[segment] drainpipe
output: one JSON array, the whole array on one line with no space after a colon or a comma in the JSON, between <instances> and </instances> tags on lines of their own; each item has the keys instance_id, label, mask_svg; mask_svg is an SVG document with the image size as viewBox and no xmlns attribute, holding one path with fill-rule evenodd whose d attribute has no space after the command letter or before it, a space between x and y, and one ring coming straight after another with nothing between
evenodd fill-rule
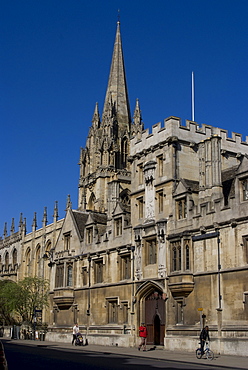
<instances>
[{"instance_id":1,"label":"drainpipe","mask_svg":"<svg viewBox=\"0 0 248 370\"><path fill-rule=\"evenodd\" d=\"M135 302L134 301L134 256L135 246L131 246L132 265L131 274L132 272L132 286L131 309L131 335L134 340L134 338L134 306Z\"/></svg>"},{"instance_id":2,"label":"drainpipe","mask_svg":"<svg viewBox=\"0 0 248 370\"><path fill-rule=\"evenodd\" d=\"M87 314L87 326L86 331L85 344L87 344L87 337L89 329L90 323L90 302L91 296L90 292L91 286L91 258L89 253L88 258L88 263L89 261L88 268L88 292L87 296L88 300L88 306L86 314Z\"/></svg>"}]
</instances>

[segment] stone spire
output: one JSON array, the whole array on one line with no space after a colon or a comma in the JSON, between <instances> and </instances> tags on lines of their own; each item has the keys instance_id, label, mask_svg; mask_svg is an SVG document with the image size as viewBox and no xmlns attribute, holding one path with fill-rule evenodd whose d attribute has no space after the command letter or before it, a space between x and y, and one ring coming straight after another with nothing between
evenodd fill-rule
<instances>
[{"instance_id":1,"label":"stone spire","mask_svg":"<svg viewBox=\"0 0 248 370\"><path fill-rule=\"evenodd\" d=\"M4 238L6 238L8 234L7 229L7 224L5 221L4 227L4 231L3 236L4 234Z\"/></svg>"},{"instance_id":2,"label":"stone spire","mask_svg":"<svg viewBox=\"0 0 248 370\"><path fill-rule=\"evenodd\" d=\"M27 229L26 231L26 227L27 221L26 223L26 218L24 218L23 225L23 231L26 236Z\"/></svg>"},{"instance_id":3,"label":"stone spire","mask_svg":"<svg viewBox=\"0 0 248 370\"><path fill-rule=\"evenodd\" d=\"M55 201L54 210L53 216L54 224L58 219L59 215L58 214L58 201Z\"/></svg>"},{"instance_id":4,"label":"stone spire","mask_svg":"<svg viewBox=\"0 0 248 370\"><path fill-rule=\"evenodd\" d=\"M103 111L103 123L109 117L116 117L118 124L124 124L130 127L131 118L127 88L123 55L122 48L120 29L120 22L118 21L115 41L110 72L109 77L107 90L105 100Z\"/></svg>"},{"instance_id":5,"label":"stone spire","mask_svg":"<svg viewBox=\"0 0 248 370\"><path fill-rule=\"evenodd\" d=\"M37 215L35 211L34 214L32 226L32 231L35 231L37 228Z\"/></svg>"},{"instance_id":6,"label":"stone spire","mask_svg":"<svg viewBox=\"0 0 248 370\"><path fill-rule=\"evenodd\" d=\"M144 125L142 121L142 117L140 108L139 101L140 100L136 99L136 104L133 118L132 131L132 135L142 134L140 133L144 130Z\"/></svg>"},{"instance_id":7,"label":"stone spire","mask_svg":"<svg viewBox=\"0 0 248 370\"><path fill-rule=\"evenodd\" d=\"M24 214L20 213L19 225L19 229L21 232L23 225L23 215Z\"/></svg>"},{"instance_id":8,"label":"stone spire","mask_svg":"<svg viewBox=\"0 0 248 370\"><path fill-rule=\"evenodd\" d=\"M48 222L47 217L47 207L44 207L43 217L42 224L43 222L43 227L45 227L46 226Z\"/></svg>"},{"instance_id":9,"label":"stone spire","mask_svg":"<svg viewBox=\"0 0 248 370\"><path fill-rule=\"evenodd\" d=\"M100 124L100 116L99 114L98 103L96 102L94 113L92 119L92 124L94 128L99 128Z\"/></svg>"},{"instance_id":10,"label":"stone spire","mask_svg":"<svg viewBox=\"0 0 248 370\"><path fill-rule=\"evenodd\" d=\"M70 196L70 195L69 193L67 197L66 210L67 210L72 208L72 204Z\"/></svg>"},{"instance_id":11,"label":"stone spire","mask_svg":"<svg viewBox=\"0 0 248 370\"><path fill-rule=\"evenodd\" d=\"M14 234L15 232L15 225L14 218L12 218L11 229L10 230L11 234Z\"/></svg>"}]
</instances>

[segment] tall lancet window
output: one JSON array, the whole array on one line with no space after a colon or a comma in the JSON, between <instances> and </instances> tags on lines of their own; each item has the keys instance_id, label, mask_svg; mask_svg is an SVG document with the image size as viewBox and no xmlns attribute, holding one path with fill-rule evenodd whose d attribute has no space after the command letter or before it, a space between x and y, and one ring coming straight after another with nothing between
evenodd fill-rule
<instances>
[{"instance_id":1,"label":"tall lancet window","mask_svg":"<svg viewBox=\"0 0 248 370\"><path fill-rule=\"evenodd\" d=\"M41 276L41 248L39 244L37 247L35 258L35 275L37 276Z\"/></svg>"},{"instance_id":2,"label":"tall lancet window","mask_svg":"<svg viewBox=\"0 0 248 370\"><path fill-rule=\"evenodd\" d=\"M8 271L9 265L9 254L10 253L6 252L5 259L5 271Z\"/></svg>"},{"instance_id":3,"label":"tall lancet window","mask_svg":"<svg viewBox=\"0 0 248 370\"><path fill-rule=\"evenodd\" d=\"M126 138L122 140L121 149L122 156L121 158L122 164L122 168L125 168L127 163L128 149L128 143Z\"/></svg>"}]
</instances>

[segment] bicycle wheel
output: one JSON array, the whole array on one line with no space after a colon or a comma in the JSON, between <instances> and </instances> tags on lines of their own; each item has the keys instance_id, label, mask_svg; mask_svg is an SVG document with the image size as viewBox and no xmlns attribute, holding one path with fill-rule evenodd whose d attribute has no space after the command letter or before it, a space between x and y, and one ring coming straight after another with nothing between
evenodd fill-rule
<instances>
[{"instance_id":1,"label":"bicycle wheel","mask_svg":"<svg viewBox=\"0 0 248 370\"><path fill-rule=\"evenodd\" d=\"M206 353L206 358L209 360L213 360L214 359L214 355L213 351L209 350L207 350Z\"/></svg>"},{"instance_id":2,"label":"bicycle wheel","mask_svg":"<svg viewBox=\"0 0 248 370\"><path fill-rule=\"evenodd\" d=\"M201 350L199 347L196 351L196 356L199 360L202 356Z\"/></svg>"}]
</instances>

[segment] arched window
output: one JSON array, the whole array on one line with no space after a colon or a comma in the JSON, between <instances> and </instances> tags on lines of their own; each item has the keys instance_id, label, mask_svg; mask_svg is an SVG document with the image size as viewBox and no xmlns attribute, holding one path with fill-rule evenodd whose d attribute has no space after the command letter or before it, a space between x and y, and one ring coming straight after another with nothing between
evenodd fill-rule
<instances>
[{"instance_id":1,"label":"arched window","mask_svg":"<svg viewBox=\"0 0 248 370\"><path fill-rule=\"evenodd\" d=\"M171 265L172 271L180 271L182 268L182 250L181 246L179 242L175 242L177 243L173 243L171 251Z\"/></svg>"},{"instance_id":2,"label":"arched window","mask_svg":"<svg viewBox=\"0 0 248 370\"><path fill-rule=\"evenodd\" d=\"M122 168L125 168L127 164L128 148L128 143L126 138L125 137L122 141L121 146L121 159L122 163L121 164Z\"/></svg>"},{"instance_id":3,"label":"arched window","mask_svg":"<svg viewBox=\"0 0 248 370\"><path fill-rule=\"evenodd\" d=\"M8 270L9 264L9 254L10 253L6 252L5 259L5 270Z\"/></svg>"},{"instance_id":4,"label":"arched window","mask_svg":"<svg viewBox=\"0 0 248 370\"><path fill-rule=\"evenodd\" d=\"M40 245L38 245L36 250L35 261L35 276L41 276L41 249Z\"/></svg>"},{"instance_id":5,"label":"arched window","mask_svg":"<svg viewBox=\"0 0 248 370\"><path fill-rule=\"evenodd\" d=\"M124 189L120 194L120 200L123 205L123 206L128 207L130 207L130 191L128 189Z\"/></svg>"},{"instance_id":6,"label":"arched window","mask_svg":"<svg viewBox=\"0 0 248 370\"><path fill-rule=\"evenodd\" d=\"M45 250L45 252L50 252L51 248L51 241L49 240L46 245Z\"/></svg>"},{"instance_id":7,"label":"arched window","mask_svg":"<svg viewBox=\"0 0 248 370\"><path fill-rule=\"evenodd\" d=\"M88 209L94 211L95 209L95 203L96 199L94 193L91 193L91 195L88 202Z\"/></svg>"},{"instance_id":8,"label":"arched window","mask_svg":"<svg viewBox=\"0 0 248 370\"><path fill-rule=\"evenodd\" d=\"M16 247L13 251L12 255L13 267L17 264L17 252Z\"/></svg>"},{"instance_id":9,"label":"arched window","mask_svg":"<svg viewBox=\"0 0 248 370\"><path fill-rule=\"evenodd\" d=\"M31 269L31 251L29 247L26 252L25 261L26 261L25 268L25 273L26 275L30 275Z\"/></svg>"}]
</instances>

